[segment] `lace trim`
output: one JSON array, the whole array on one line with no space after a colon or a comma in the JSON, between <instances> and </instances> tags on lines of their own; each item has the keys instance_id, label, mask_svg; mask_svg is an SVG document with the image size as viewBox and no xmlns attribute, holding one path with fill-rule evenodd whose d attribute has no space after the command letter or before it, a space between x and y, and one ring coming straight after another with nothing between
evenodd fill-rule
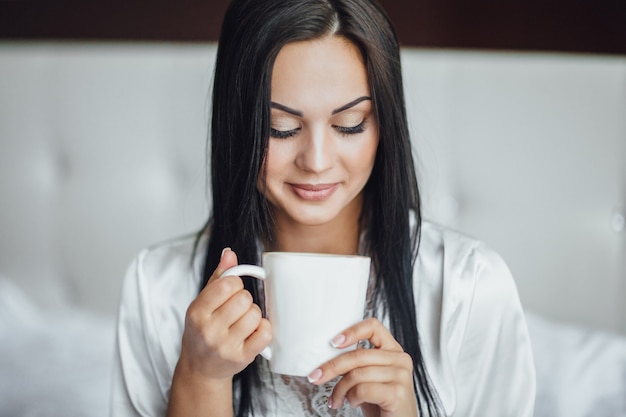
<instances>
[{"instance_id":1,"label":"lace trim","mask_svg":"<svg viewBox=\"0 0 626 417\"><path fill-rule=\"evenodd\" d=\"M273 399L267 399L268 416L284 416L288 415L330 417L340 416L351 417L363 417L360 408L353 408L346 403L338 410L328 408L327 401L332 392L334 387L340 378L318 386L310 383L306 377L300 377L272 374L266 361L262 359L260 368L263 387L265 391L274 393Z\"/></svg>"}]
</instances>

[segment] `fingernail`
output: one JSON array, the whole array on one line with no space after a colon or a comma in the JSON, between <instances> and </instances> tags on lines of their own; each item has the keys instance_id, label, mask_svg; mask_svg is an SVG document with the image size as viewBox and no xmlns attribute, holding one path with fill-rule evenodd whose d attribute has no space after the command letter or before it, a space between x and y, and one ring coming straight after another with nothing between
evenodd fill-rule
<instances>
[{"instance_id":1,"label":"fingernail","mask_svg":"<svg viewBox=\"0 0 626 417\"><path fill-rule=\"evenodd\" d=\"M225 252L231 250L231 248L230 247L226 247L222 250L220 258L221 260L222 258L223 257Z\"/></svg>"},{"instance_id":2,"label":"fingernail","mask_svg":"<svg viewBox=\"0 0 626 417\"><path fill-rule=\"evenodd\" d=\"M338 348L340 346L345 342L346 338L343 334L339 334L332 339L330 343L334 348Z\"/></svg>"},{"instance_id":3,"label":"fingernail","mask_svg":"<svg viewBox=\"0 0 626 417\"><path fill-rule=\"evenodd\" d=\"M310 383L314 383L320 379L322 375L322 370L318 368L309 374L307 378Z\"/></svg>"},{"instance_id":4,"label":"fingernail","mask_svg":"<svg viewBox=\"0 0 626 417\"><path fill-rule=\"evenodd\" d=\"M329 396L327 399L327 404L328 408L332 409L333 407L332 398Z\"/></svg>"}]
</instances>

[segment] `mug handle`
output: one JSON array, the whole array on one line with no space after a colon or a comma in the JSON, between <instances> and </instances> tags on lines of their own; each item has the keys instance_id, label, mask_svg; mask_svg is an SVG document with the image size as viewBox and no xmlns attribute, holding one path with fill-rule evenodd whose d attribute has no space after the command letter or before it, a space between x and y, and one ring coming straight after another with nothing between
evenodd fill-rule
<instances>
[{"instance_id":1,"label":"mug handle","mask_svg":"<svg viewBox=\"0 0 626 417\"><path fill-rule=\"evenodd\" d=\"M220 278L227 276L248 276L259 279L264 280L266 279L266 272L262 267L254 265L242 264L230 268L220 275ZM260 353L263 358L270 360L272 356L272 351L269 345Z\"/></svg>"}]
</instances>

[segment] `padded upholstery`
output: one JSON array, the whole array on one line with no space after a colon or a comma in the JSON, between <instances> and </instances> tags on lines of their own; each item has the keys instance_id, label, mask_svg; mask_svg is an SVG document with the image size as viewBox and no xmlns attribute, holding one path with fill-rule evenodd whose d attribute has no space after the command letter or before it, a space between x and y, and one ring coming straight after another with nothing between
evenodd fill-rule
<instances>
[{"instance_id":1,"label":"padded upholstery","mask_svg":"<svg viewBox=\"0 0 626 417\"><path fill-rule=\"evenodd\" d=\"M111 45L3 45L0 60L2 110L0 163L2 191L2 232L0 262L2 273L18 280L44 302L54 305L73 301L103 310L114 311L123 274L132 256L145 245L199 229L206 216L204 155L206 134L208 93L214 50L205 46L177 48L146 45L128 47Z\"/></svg>"},{"instance_id":2,"label":"padded upholstery","mask_svg":"<svg viewBox=\"0 0 626 417\"><path fill-rule=\"evenodd\" d=\"M169 44L31 43L0 42L0 273L14 280L40 303L54 308L70 303L114 313L125 267L143 246L200 229L207 216L204 166L212 65L215 53L215 44ZM525 307L551 317L608 329L626 331L626 233L615 231L615 217L626 204L626 61L624 57L409 50L403 50L406 96L427 216L485 240L503 255L515 275Z\"/></svg>"}]
</instances>

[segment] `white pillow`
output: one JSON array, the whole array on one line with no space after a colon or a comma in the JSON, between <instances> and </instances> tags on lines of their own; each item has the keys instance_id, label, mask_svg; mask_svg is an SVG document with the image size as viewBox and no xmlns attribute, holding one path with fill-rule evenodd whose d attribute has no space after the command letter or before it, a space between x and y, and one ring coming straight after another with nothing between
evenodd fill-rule
<instances>
[{"instance_id":1,"label":"white pillow","mask_svg":"<svg viewBox=\"0 0 626 417\"><path fill-rule=\"evenodd\" d=\"M84 416L105 417L109 415L109 398L114 336L114 318L98 316L76 308L59 311L49 312L38 309L14 283L0 277L0 375L0 416L41 417L80 417Z\"/></svg>"},{"instance_id":2,"label":"white pillow","mask_svg":"<svg viewBox=\"0 0 626 417\"><path fill-rule=\"evenodd\" d=\"M626 417L626 337L601 331L596 331L575 326L557 323L533 314L526 314L534 352L537 375L537 398L534 417Z\"/></svg>"}]
</instances>

